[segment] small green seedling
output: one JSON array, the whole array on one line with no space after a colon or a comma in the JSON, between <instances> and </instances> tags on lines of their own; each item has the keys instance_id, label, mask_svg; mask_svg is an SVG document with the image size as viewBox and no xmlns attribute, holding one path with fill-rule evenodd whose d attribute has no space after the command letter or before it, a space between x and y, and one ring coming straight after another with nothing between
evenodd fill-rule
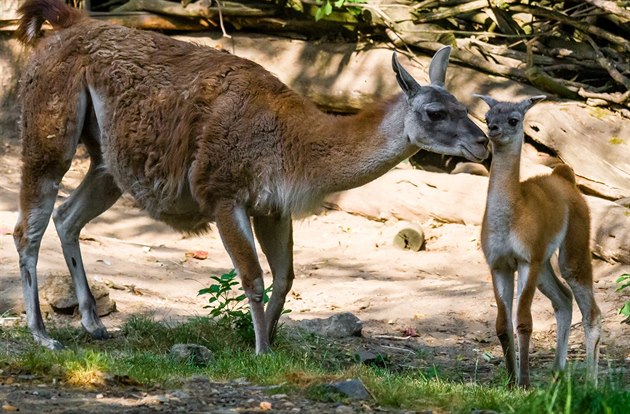
<instances>
[{"instance_id":1,"label":"small green seedling","mask_svg":"<svg viewBox=\"0 0 630 414\"><path fill-rule=\"evenodd\" d=\"M615 282L619 285L615 291L620 292L626 289L630 288L630 274L622 274ZM626 301L618 312L627 318L622 322L625 323L630 324L630 301Z\"/></svg>"}]
</instances>

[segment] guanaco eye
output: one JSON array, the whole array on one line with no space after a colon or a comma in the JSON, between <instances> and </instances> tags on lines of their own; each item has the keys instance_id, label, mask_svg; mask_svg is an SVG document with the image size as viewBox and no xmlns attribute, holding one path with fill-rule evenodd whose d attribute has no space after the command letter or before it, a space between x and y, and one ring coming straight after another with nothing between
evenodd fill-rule
<instances>
[{"instance_id":1,"label":"guanaco eye","mask_svg":"<svg viewBox=\"0 0 630 414\"><path fill-rule=\"evenodd\" d=\"M446 119L447 115L446 111L442 110L427 110L427 114L430 120L434 122Z\"/></svg>"},{"instance_id":2,"label":"guanaco eye","mask_svg":"<svg viewBox=\"0 0 630 414\"><path fill-rule=\"evenodd\" d=\"M508 120L508 124L513 127L517 125L519 121L519 120L515 118L511 118Z\"/></svg>"}]
</instances>

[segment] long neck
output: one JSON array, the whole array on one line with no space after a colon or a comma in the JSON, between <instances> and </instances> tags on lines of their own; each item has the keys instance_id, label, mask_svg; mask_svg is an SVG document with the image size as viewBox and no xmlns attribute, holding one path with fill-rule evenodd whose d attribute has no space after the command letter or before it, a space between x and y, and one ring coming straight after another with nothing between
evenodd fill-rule
<instances>
[{"instance_id":1,"label":"long neck","mask_svg":"<svg viewBox=\"0 0 630 414\"><path fill-rule=\"evenodd\" d=\"M523 136L522 131L519 137L515 137L507 145L497 145L493 143L493 156L491 168L488 192L487 205L487 209L498 208L503 209L514 204L520 198L520 161Z\"/></svg>"},{"instance_id":2,"label":"long neck","mask_svg":"<svg viewBox=\"0 0 630 414\"><path fill-rule=\"evenodd\" d=\"M419 148L411 143L404 132L404 118L407 111L407 101L402 94L383 103L371 107L351 116L336 116L323 114L318 119L310 121L315 125L309 131L309 137L304 148L307 153L306 159L310 164L303 167L302 171L306 178L323 193L327 193L349 189L365 184L381 176L400 162L417 152Z\"/></svg>"}]
</instances>

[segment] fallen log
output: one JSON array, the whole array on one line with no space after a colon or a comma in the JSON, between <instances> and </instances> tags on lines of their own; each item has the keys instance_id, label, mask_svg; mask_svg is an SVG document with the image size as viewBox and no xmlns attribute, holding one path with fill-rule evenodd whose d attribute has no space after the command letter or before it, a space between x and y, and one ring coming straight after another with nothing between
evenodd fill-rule
<instances>
[{"instance_id":1,"label":"fallen log","mask_svg":"<svg viewBox=\"0 0 630 414\"><path fill-rule=\"evenodd\" d=\"M165 15L170 15L184 17L197 17L212 18L217 17L220 13L224 16L237 16L246 17L258 16L263 17L272 16L277 13L278 7L269 3L264 2L256 3L242 3L227 1L214 2L208 1L199 1L191 3L185 6L180 3L176 3L166 0L129 0L128 2L113 9L112 12L118 13L125 12L144 11L153 12Z\"/></svg>"},{"instance_id":2,"label":"fallen log","mask_svg":"<svg viewBox=\"0 0 630 414\"><path fill-rule=\"evenodd\" d=\"M90 16L96 19L107 21L111 23L135 28L139 28L149 30L159 30L172 31L177 30L196 31L207 30L212 26L208 22L198 19L192 19L175 16L143 12L106 13L94 12Z\"/></svg>"}]
</instances>

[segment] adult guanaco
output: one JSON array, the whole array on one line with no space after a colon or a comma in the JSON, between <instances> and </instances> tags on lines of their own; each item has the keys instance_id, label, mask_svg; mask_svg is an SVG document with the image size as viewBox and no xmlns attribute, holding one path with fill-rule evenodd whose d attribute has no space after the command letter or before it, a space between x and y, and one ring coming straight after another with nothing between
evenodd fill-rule
<instances>
[{"instance_id":1,"label":"adult guanaco","mask_svg":"<svg viewBox=\"0 0 630 414\"><path fill-rule=\"evenodd\" d=\"M23 146L19 217L14 231L29 327L36 341L51 349L62 345L46 333L39 307L36 268L41 240L53 211L59 184L69 167L79 141L85 144L91 160L90 168L80 186L54 211L53 219L62 244L63 253L76 289L83 327L96 338L105 338L108 333L96 313L94 299L88 286L79 244L79 233L85 224L107 210L125 192L132 194L138 205L152 216L183 232L202 234L214 221L250 302L258 353L267 351L294 277L292 250L292 217L310 214L329 193L359 186L375 179L421 148L478 161L487 157L487 137L468 117L466 108L443 87L450 50L448 46L435 53L429 69L431 84L423 87L393 58L393 70L403 93L370 106L355 115L344 117L323 113L314 104L299 96L258 64L223 51L175 40L159 33L141 31L96 21L58 0L28 0L20 7L21 19L17 34L26 43L37 43L21 79L21 134ZM273 293L265 310L263 275L256 250L255 236L269 262L273 277ZM53 25L53 34L37 41L44 20Z\"/></svg>"}]
</instances>

